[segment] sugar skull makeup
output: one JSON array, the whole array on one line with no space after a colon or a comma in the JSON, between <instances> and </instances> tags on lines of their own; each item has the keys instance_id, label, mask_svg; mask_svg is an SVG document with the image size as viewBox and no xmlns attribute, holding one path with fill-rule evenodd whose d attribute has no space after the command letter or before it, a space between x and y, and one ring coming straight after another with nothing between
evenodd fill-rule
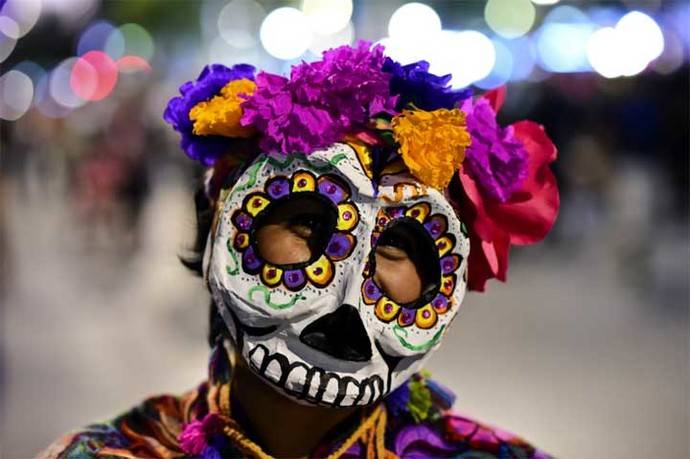
<instances>
[{"instance_id":1,"label":"sugar skull makeup","mask_svg":"<svg viewBox=\"0 0 690 459\"><path fill-rule=\"evenodd\" d=\"M391 392L422 366L429 353L437 347L464 298L469 242L464 227L441 192L419 184L404 168L386 171L375 186L357 152L345 144L337 145L305 155L261 154L228 191L223 193L218 223L206 253L206 273L214 299L239 352L254 372L296 401L337 407L371 404Z\"/></svg>"}]
</instances>

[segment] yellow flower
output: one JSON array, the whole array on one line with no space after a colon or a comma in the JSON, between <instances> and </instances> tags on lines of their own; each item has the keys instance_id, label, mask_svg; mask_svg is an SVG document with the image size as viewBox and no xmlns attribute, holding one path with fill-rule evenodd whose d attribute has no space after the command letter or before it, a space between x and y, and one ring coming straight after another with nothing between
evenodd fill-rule
<instances>
[{"instance_id":1,"label":"yellow flower","mask_svg":"<svg viewBox=\"0 0 690 459\"><path fill-rule=\"evenodd\" d=\"M394 138L400 146L399 151L405 164L415 178L424 184L439 189L447 187L454 173L460 168L465 156L465 149L471 144L471 138L466 127L465 113L458 109L439 109L434 111L412 110L404 110L402 114L393 118L392 125Z\"/></svg>"},{"instance_id":2,"label":"yellow flower","mask_svg":"<svg viewBox=\"0 0 690 459\"><path fill-rule=\"evenodd\" d=\"M192 108L189 114L190 119L193 123L193 134L198 135L217 135L229 137L251 137L254 133L254 128L240 125L242 111L240 104L246 99L239 95L252 95L256 87L255 83L247 79L237 79L229 82L222 88L219 95L215 96L209 101L200 102Z\"/></svg>"}]
</instances>

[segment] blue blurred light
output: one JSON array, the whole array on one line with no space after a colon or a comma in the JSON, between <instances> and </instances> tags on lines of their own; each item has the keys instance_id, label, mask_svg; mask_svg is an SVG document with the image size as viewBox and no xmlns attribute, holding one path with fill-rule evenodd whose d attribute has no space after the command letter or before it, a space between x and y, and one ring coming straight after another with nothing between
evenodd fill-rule
<instances>
[{"instance_id":1,"label":"blue blurred light","mask_svg":"<svg viewBox=\"0 0 690 459\"><path fill-rule=\"evenodd\" d=\"M571 6L559 6L550 11L545 17L542 27L536 33L536 41L539 60L539 65L545 70L560 73L591 71L591 67L587 59L586 48L587 42L594 30L594 25L589 19L587 15L579 9Z\"/></svg>"},{"instance_id":2,"label":"blue blurred light","mask_svg":"<svg viewBox=\"0 0 690 459\"><path fill-rule=\"evenodd\" d=\"M572 6L559 6L554 8L546 14L543 20L543 24L555 23L566 24L576 24L589 23L590 21L587 15L581 10Z\"/></svg>"},{"instance_id":3,"label":"blue blurred light","mask_svg":"<svg viewBox=\"0 0 690 459\"><path fill-rule=\"evenodd\" d=\"M489 75L482 79L474 83L474 85L482 89L492 89L500 86L508 82L513 72L514 58L508 47L499 40L492 40L496 55L495 63Z\"/></svg>"},{"instance_id":4,"label":"blue blurred light","mask_svg":"<svg viewBox=\"0 0 690 459\"><path fill-rule=\"evenodd\" d=\"M625 14L625 10L621 8L609 6L595 6L587 9L587 14L593 23L602 27L614 27L621 17Z\"/></svg>"},{"instance_id":5,"label":"blue blurred light","mask_svg":"<svg viewBox=\"0 0 690 459\"><path fill-rule=\"evenodd\" d=\"M586 52L586 44L593 31L591 25L579 24L547 24L539 30L537 37L537 44L539 64L545 70L558 73L566 73L590 71L591 67L588 62Z\"/></svg>"},{"instance_id":6,"label":"blue blurred light","mask_svg":"<svg viewBox=\"0 0 690 459\"><path fill-rule=\"evenodd\" d=\"M106 21L96 21L89 26L80 36L77 46L77 55L80 56L91 50L97 50L102 51L105 49L108 39L116 29L112 24Z\"/></svg>"},{"instance_id":7,"label":"blue blurred light","mask_svg":"<svg viewBox=\"0 0 690 459\"><path fill-rule=\"evenodd\" d=\"M517 39L511 40L503 42L510 52L512 56L513 62L512 72L510 76L510 81L521 81L526 79L531 75L536 63L537 54L535 41L533 37L528 36Z\"/></svg>"}]
</instances>

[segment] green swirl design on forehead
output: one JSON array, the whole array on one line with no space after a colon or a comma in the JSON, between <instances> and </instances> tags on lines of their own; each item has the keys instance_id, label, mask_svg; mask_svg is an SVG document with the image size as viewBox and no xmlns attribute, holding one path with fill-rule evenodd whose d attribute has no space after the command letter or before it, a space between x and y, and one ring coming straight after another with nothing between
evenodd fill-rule
<instances>
[{"instance_id":1,"label":"green swirl design on forehead","mask_svg":"<svg viewBox=\"0 0 690 459\"><path fill-rule=\"evenodd\" d=\"M226 201L229 201L236 193L247 190L253 187L256 183L257 179L257 175L262 166L267 162L268 158L264 158L249 167L245 173L248 177L247 179L243 184L239 184L233 188L226 198Z\"/></svg>"},{"instance_id":2,"label":"green swirl design on forehead","mask_svg":"<svg viewBox=\"0 0 690 459\"><path fill-rule=\"evenodd\" d=\"M395 324L393 328L395 334L401 344L406 348L415 352L426 351L435 345L439 340L445 328L445 325L442 325L438 332L434 335L431 339L424 343L419 345L414 345L410 343L405 339L408 334L407 330L397 324Z\"/></svg>"},{"instance_id":3,"label":"green swirl design on forehead","mask_svg":"<svg viewBox=\"0 0 690 459\"><path fill-rule=\"evenodd\" d=\"M262 294L265 304L273 309L277 310L281 310L285 309L290 308L295 305L298 301L306 299L306 297L299 293L292 296L292 297L288 302L284 303L275 303L271 301L271 297L272 293L268 288L262 285L256 285L250 289L248 293L248 297L250 301L254 301L254 293L258 292Z\"/></svg>"},{"instance_id":4,"label":"green swirl design on forehead","mask_svg":"<svg viewBox=\"0 0 690 459\"><path fill-rule=\"evenodd\" d=\"M309 160L309 156L301 153L297 154L292 154L286 157L284 161L273 157L267 157L266 159L270 165L282 170L291 166L294 161L299 160L305 162L312 171L322 173L331 171L342 161L348 157L345 153L338 153L329 158L328 163L321 165L314 164Z\"/></svg>"}]
</instances>

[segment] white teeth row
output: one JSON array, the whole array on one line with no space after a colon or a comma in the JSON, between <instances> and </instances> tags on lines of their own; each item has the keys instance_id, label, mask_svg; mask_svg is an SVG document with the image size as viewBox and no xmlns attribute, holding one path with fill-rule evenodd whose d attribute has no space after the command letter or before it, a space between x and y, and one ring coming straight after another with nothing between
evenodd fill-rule
<instances>
[{"instance_id":1,"label":"white teeth row","mask_svg":"<svg viewBox=\"0 0 690 459\"><path fill-rule=\"evenodd\" d=\"M351 377L344 377L332 372L327 372L320 368L308 365L302 362L289 362L286 356L278 353L270 354L265 346L259 344L249 351L249 362L253 369L262 376L294 397L323 405L343 407L357 405L366 405L372 403L382 397L385 389L383 379L376 375L358 381Z\"/></svg>"}]
</instances>

